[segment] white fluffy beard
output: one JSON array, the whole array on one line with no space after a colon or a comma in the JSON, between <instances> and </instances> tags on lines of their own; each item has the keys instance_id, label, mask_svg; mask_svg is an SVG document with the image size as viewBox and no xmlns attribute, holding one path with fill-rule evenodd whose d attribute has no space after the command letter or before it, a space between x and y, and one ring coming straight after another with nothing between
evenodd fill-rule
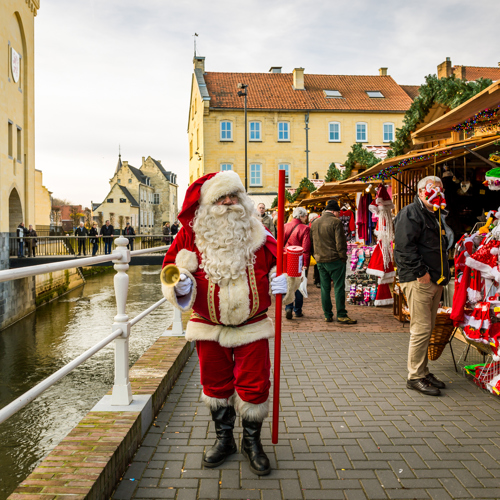
<instances>
[{"instance_id":1,"label":"white fluffy beard","mask_svg":"<svg viewBox=\"0 0 500 500\"><path fill-rule=\"evenodd\" d=\"M245 276L247 266L253 265L255 260L253 234L254 227L262 225L255 216L253 205L248 207L243 204L235 205L203 205L198 208L193 223L193 228L195 235L195 242L201 254L202 260L200 267L205 270L206 278L219 285L227 284L230 280Z\"/></svg>"}]
</instances>

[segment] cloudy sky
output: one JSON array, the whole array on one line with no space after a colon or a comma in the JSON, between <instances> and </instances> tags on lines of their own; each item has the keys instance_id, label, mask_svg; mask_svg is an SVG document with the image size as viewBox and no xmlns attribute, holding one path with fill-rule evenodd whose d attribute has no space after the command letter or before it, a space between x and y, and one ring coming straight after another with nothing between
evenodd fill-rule
<instances>
[{"instance_id":1,"label":"cloudy sky","mask_svg":"<svg viewBox=\"0 0 500 500\"><path fill-rule=\"evenodd\" d=\"M164 167L177 173L182 197L188 182L187 121L193 57L193 33L198 33L198 54L206 56L206 71L249 72L267 72L271 66L282 66L284 73L301 66L310 73L353 74L378 74L378 67L388 67L390 75L400 84L420 84L448 55L457 65L496 66L500 58L497 35L500 6L498 0L421 0L409 2L398 0L255 0L240 1L214 0L133 0L43 0L35 23L36 45L36 167L43 170L44 183L55 196L88 206L103 199L109 190L109 180L115 169L120 143L123 159L140 168L142 155L162 160Z\"/></svg>"}]
</instances>

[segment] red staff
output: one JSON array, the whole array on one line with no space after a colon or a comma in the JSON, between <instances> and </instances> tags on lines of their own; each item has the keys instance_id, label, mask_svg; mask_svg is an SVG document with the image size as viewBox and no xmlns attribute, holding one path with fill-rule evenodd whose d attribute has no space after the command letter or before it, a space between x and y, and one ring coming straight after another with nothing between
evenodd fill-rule
<instances>
[{"instance_id":1,"label":"red staff","mask_svg":"<svg viewBox=\"0 0 500 500\"><path fill-rule=\"evenodd\" d=\"M274 371L273 402L272 431L272 444L278 444L279 417L279 402L280 380L281 339L282 327L282 295L277 293L276 298L275 331ZM284 217L285 195L285 170L279 170L278 189L278 203L277 207L278 213L277 238L277 269L276 273L279 277L283 272L283 257L284 235Z\"/></svg>"}]
</instances>

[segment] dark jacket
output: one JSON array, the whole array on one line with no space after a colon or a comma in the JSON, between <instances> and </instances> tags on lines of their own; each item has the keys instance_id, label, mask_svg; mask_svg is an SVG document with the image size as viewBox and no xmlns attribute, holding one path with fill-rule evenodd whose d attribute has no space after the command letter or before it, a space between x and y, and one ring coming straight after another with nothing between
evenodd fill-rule
<instances>
[{"instance_id":1,"label":"dark jacket","mask_svg":"<svg viewBox=\"0 0 500 500\"><path fill-rule=\"evenodd\" d=\"M309 226L307 224L303 224L299 219L295 219L284 225L284 245L286 249L289 246L299 246L303 248L303 263L304 267L309 268L311 247L310 230Z\"/></svg>"},{"instance_id":2,"label":"dark jacket","mask_svg":"<svg viewBox=\"0 0 500 500\"><path fill-rule=\"evenodd\" d=\"M28 240L28 243L32 246L36 246L37 244L37 234L35 230L34 229L30 230L28 228L27 235L33 239Z\"/></svg>"},{"instance_id":3,"label":"dark jacket","mask_svg":"<svg viewBox=\"0 0 500 500\"><path fill-rule=\"evenodd\" d=\"M123 231L123 235L131 236L135 236L135 232L132 226L127 227Z\"/></svg>"},{"instance_id":4,"label":"dark jacket","mask_svg":"<svg viewBox=\"0 0 500 500\"><path fill-rule=\"evenodd\" d=\"M109 237L107 238L108 240L111 238L108 238L114 234L114 229L113 225L110 224L109 226L104 225L101 227L100 234L106 237Z\"/></svg>"},{"instance_id":5,"label":"dark jacket","mask_svg":"<svg viewBox=\"0 0 500 500\"><path fill-rule=\"evenodd\" d=\"M417 195L414 202L402 209L395 218L394 260L398 271L399 281L403 283L413 281L429 272L432 282L437 283L441 276L441 261L443 266L443 274L445 278L439 285L446 285L450 279L450 271L447 257L448 249L453 242L453 234L444 221L444 214L441 215L441 250L440 247L439 220L435 213L430 212L423 204Z\"/></svg>"},{"instance_id":6,"label":"dark jacket","mask_svg":"<svg viewBox=\"0 0 500 500\"><path fill-rule=\"evenodd\" d=\"M99 234L97 228L92 227L89 232L89 236L94 236L94 238L92 238L90 239L90 243L94 244L97 243L97 238L95 238L95 236L97 236Z\"/></svg>"},{"instance_id":7,"label":"dark jacket","mask_svg":"<svg viewBox=\"0 0 500 500\"><path fill-rule=\"evenodd\" d=\"M176 235L178 233L179 229L178 225L175 222L173 225L172 223L171 229L171 233L172 235Z\"/></svg>"},{"instance_id":8,"label":"dark jacket","mask_svg":"<svg viewBox=\"0 0 500 500\"><path fill-rule=\"evenodd\" d=\"M88 235L88 231L85 227L81 228L82 227L77 227L75 231L75 236L80 237L86 236Z\"/></svg>"},{"instance_id":9,"label":"dark jacket","mask_svg":"<svg viewBox=\"0 0 500 500\"><path fill-rule=\"evenodd\" d=\"M267 214L266 213L261 217L263 225L269 230L274 237L276 237L276 229L273 222L272 218Z\"/></svg>"},{"instance_id":10,"label":"dark jacket","mask_svg":"<svg viewBox=\"0 0 500 500\"><path fill-rule=\"evenodd\" d=\"M168 237L171 235L171 231L169 226L164 226L163 229L163 233L164 237L162 238L163 242L169 243L171 240L172 239Z\"/></svg>"},{"instance_id":11,"label":"dark jacket","mask_svg":"<svg viewBox=\"0 0 500 500\"><path fill-rule=\"evenodd\" d=\"M326 263L341 260L347 262L347 246L345 234L342 222L333 213L325 211L322 216L314 220L311 226L311 242L312 252L317 263Z\"/></svg>"}]
</instances>

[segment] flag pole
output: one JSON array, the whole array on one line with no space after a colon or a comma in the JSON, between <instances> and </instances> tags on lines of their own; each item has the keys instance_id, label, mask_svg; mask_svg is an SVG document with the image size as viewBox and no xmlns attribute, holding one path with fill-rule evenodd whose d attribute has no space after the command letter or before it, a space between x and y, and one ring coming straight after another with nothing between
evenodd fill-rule
<instances>
[{"instance_id":1,"label":"flag pole","mask_svg":"<svg viewBox=\"0 0 500 500\"><path fill-rule=\"evenodd\" d=\"M275 333L274 368L273 401L272 430L272 444L278 444L279 420L279 408L280 378L281 370L280 366L281 358L282 310L282 294L276 294ZM285 190L285 170L279 170L278 187L278 203L277 207L278 211L277 238L277 269L276 273L279 277L283 272L284 222Z\"/></svg>"}]
</instances>

